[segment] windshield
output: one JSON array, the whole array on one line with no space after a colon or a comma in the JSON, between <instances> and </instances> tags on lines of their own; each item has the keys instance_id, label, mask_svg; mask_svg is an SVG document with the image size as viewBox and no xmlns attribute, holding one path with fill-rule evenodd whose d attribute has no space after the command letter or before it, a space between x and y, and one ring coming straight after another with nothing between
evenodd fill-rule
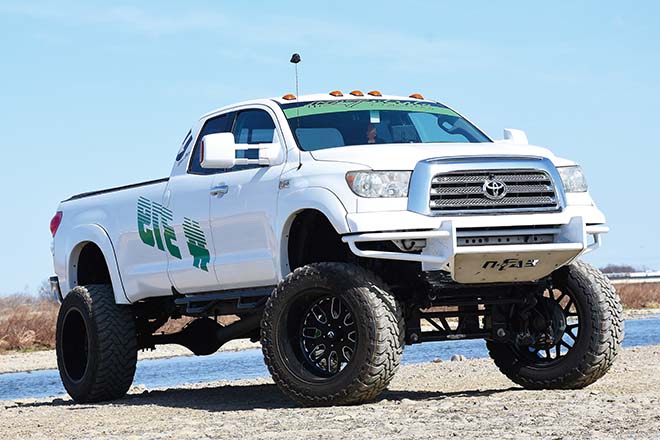
<instances>
[{"instance_id":1,"label":"windshield","mask_svg":"<svg viewBox=\"0 0 660 440\"><path fill-rule=\"evenodd\" d=\"M281 105L300 148L305 151L309 151L353 145L415 143L468 143L491 142L489 138L466 120L452 110L440 104L427 102L396 100L333 100L286 104Z\"/></svg>"}]
</instances>

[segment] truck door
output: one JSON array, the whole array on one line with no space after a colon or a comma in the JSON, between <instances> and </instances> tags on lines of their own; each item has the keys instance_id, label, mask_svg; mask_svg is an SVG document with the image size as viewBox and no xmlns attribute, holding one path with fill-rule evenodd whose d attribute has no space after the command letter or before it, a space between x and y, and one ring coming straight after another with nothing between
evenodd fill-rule
<instances>
[{"instance_id":1,"label":"truck door","mask_svg":"<svg viewBox=\"0 0 660 440\"><path fill-rule=\"evenodd\" d=\"M213 186L215 192L210 201L210 224L215 252L213 263L218 281L222 289L276 285L278 280L276 266L277 257L279 252L277 234L274 230L279 180L284 165L266 166L245 165L229 169L215 175ZM245 153L248 158L259 150L250 149L250 145L275 142L284 148L272 115L264 108L250 108L238 112L232 130L236 144L245 145Z\"/></svg>"},{"instance_id":2,"label":"truck door","mask_svg":"<svg viewBox=\"0 0 660 440\"><path fill-rule=\"evenodd\" d=\"M230 112L207 119L195 139L186 172L173 173L163 201L174 217L171 221L179 246L181 256L168 255L168 272L171 283L180 293L197 293L218 290L218 284L212 262L214 252L209 221L209 211L210 193L216 173L223 170L203 169L200 164L200 145L202 137L207 134L230 132L236 113ZM177 156L177 161L182 160Z\"/></svg>"}]
</instances>

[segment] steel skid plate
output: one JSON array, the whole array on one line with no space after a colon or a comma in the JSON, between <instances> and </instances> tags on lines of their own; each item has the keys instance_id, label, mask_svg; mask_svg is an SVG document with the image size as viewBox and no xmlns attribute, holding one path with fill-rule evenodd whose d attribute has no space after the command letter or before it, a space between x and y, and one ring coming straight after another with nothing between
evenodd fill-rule
<instances>
[{"instance_id":1,"label":"steel skid plate","mask_svg":"<svg viewBox=\"0 0 660 440\"><path fill-rule=\"evenodd\" d=\"M509 282L526 282L539 280L570 261L580 253L581 249L571 249L544 251L518 252L476 253L457 254L454 258L453 271L452 276L455 281L461 283L486 283Z\"/></svg>"}]
</instances>

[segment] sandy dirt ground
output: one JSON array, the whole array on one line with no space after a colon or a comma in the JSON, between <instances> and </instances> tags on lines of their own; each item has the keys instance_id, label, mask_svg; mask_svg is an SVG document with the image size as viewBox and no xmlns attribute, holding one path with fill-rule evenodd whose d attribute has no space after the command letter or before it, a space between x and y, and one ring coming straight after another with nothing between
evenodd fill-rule
<instances>
[{"instance_id":1,"label":"sandy dirt ground","mask_svg":"<svg viewBox=\"0 0 660 440\"><path fill-rule=\"evenodd\" d=\"M207 438L276 439L376 439L445 438L449 437L487 439L528 438L558 439L581 438L625 439L632 438L660 438L660 345L624 350L609 374L595 384L583 390L549 391L526 391L502 377L489 359L410 365L401 368L391 386L376 402L353 407L299 408L282 395L270 379L210 383L173 389L156 390L132 389L128 397L112 403L76 406L68 399L27 399L0 402L0 430L3 438L58 439L62 438L193 439Z\"/></svg>"}]
</instances>

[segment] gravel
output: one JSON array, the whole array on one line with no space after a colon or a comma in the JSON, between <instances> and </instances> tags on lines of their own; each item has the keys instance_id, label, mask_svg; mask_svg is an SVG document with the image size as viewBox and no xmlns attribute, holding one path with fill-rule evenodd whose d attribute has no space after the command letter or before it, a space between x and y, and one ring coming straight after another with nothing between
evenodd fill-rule
<instances>
[{"instance_id":1,"label":"gravel","mask_svg":"<svg viewBox=\"0 0 660 440\"><path fill-rule=\"evenodd\" d=\"M610 373L593 385L583 390L548 391L527 391L516 386L499 373L490 360L484 359L410 365L402 367L389 388L377 402L352 407L300 408L285 398L269 379L210 383L165 390L150 390L134 387L127 398L112 403L75 405L67 398L0 401L0 430L5 438L57 439L62 438L195 439L206 438L277 439L308 438L318 439L447 438L587 438L619 439L626 438L660 438L660 345L624 349Z\"/></svg>"}]
</instances>

